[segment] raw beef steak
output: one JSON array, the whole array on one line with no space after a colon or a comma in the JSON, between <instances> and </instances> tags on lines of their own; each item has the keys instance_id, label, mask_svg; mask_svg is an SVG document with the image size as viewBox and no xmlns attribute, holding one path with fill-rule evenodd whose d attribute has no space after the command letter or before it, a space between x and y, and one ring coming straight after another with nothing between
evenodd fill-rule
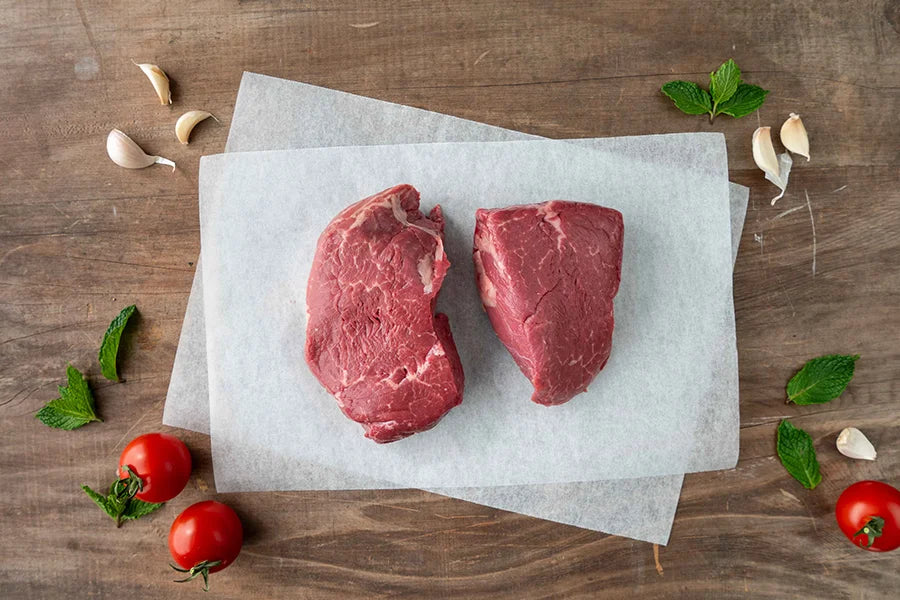
<instances>
[{"instance_id":1,"label":"raw beef steak","mask_svg":"<svg viewBox=\"0 0 900 600\"><path fill-rule=\"evenodd\" d=\"M497 335L511 353L515 361L534 386L532 401L546 405L562 404L583 391L605 365L611 350L613 326L613 299L619 288L623 242L623 219L618 211L591 204L554 200L545 203L477 211L474 247L474 258L481 299Z\"/></svg>"},{"instance_id":2,"label":"raw beef steak","mask_svg":"<svg viewBox=\"0 0 900 600\"><path fill-rule=\"evenodd\" d=\"M337 215L321 234L308 281L306 359L314 375L335 398L345 415L364 426L366 436L377 442L391 442L428 429L463 399L463 371L445 314L433 314L436 299L450 264L443 250L443 218L439 205L427 217L419 211L419 193L411 185L399 185L353 204Z\"/></svg>"}]
</instances>

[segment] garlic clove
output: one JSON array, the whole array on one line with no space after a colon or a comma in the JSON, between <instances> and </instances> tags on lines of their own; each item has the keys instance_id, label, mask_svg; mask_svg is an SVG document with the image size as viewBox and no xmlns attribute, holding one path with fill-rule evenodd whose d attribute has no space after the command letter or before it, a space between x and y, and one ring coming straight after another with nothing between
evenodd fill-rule
<instances>
[{"instance_id":1,"label":"garlic clove","mask_svg":"<svg viewBox=\"0 0 900 600\"><path fill-rule=\"evenodd\" d=\"M154 164L162 164L170 166L175 170L175 163L162 157L147 155L129 136L117 129L112 129L107 138L107 154L115 164L125 168L136 169L148 167Z\"/></svg>"},{"instance_id":2,"label":"garlic clove","mask_svg":"<svg viewBox=\"0 0 900 600\"><path fill-rule=\"evenodd\" d=\"M766 173L778 178L780 174L778 162L771 139L771 127L760 127L753 132L752 143L752 150L754 160L758 167Z\"/></svg>"},{"instance_id":3,"label":"garlic clove","mask_svg":"<svg viewBox=\"0 0 900 600\"><path fill-rule=\"evenodd\" d=\"M208 112L197 110L192 110L183 114L177 121L175 127L175 133L177 138L182 144L187 145L192 131L199 122L211 117L218 122L218 119Z\"/></svg>"},{"instance_id":4,"label":"garlic clove","mask_svg":"<svg viewBox=\"0 0 900 600\"><path fill-rule=\"evenodd\" d=\"M755 163L765 174L765 178L778 187L782 192L771 200L772 205L784 195L792 161L789 154L785 153L776 157L771 138L771 127L759 127L752 135L752 152Z\"/></svg>"},{"instance_id":5,"label":"garlic clove","mask_svg":"<svg viewBox=\"0 0 900 600\"><path fill-rule=\"evenodd\" d=\"M789 117L782 126L780 132L781 143L790 151L803 156L810 160L809 145L808 136L802 121L797 113L790 113Z\"/></svg>"},{"instance_id":6,"label":"garlic clove","mask_svg":"<svg viewBox=\"0 0 900 600\"><path fill-rule=\"evenodd\" d=\"M856 428L850 427L841 431L836 441L836 445L839 452L844 455L851 458L865 460L875 460L877 454L875 448L860 430Z\"/></svg>"},{"instance_id":7,"label":"garlic clove","mask_svg":"<svg viewBox=\"0 0 900 600\"><path fill-rule=\"evenodd\" d=\"M169 79L163 70L155 64L143 63L136 63L132 60L133 64L139 67L149 79L153 86L159 98L162 105L172 104L170 85Z\"/></svg>"}]
</instances>

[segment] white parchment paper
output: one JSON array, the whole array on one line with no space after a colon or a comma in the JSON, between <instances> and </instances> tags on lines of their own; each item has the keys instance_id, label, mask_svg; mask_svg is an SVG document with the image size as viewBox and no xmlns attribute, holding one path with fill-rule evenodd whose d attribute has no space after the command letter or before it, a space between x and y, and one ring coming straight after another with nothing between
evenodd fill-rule
<instances>
[{"instance_id":1,"label":"white parchment paper","mask_svg":"<svg viewBox=\"0 0 900 600\"><path fill-rule=\"evenodd\" d=\"M202 180L213 174L217 192L201 195L201 225L213 455L218 490L241 489L250 464L260 464L259 452L276 453L404 487L462 487L567 482L729 468L737 461L737 365L731 289L731 242L724 140L699 160L710 172L688 172L601 151L587 152L569 143L552 141L403 145L226 154L203 159ZM399 182L412 182L428 204L442 203L447 217L446 247L453 265L438 306L449 316L467 377L465 401L432 430L392 444L376 445L360 435L359 426L347 420L303 364L305 282L318 235L337 212L355 200ZM491 330L474 289L470 247L475 209L558 198L601 203L622 210L626 225L622 286L616 300L616 323L611 360L590 391L568 404L550 409L527 402L532 389ZM308 489L333 485L304 478ZM285 473L271 471L271 479L284 481Z\"/></svg>"},{"instance_id":2,"label":"white parchment paper","mask_svg":"<svg viewBox=\"0 0 900 600\"><path fill-rule=\"evenodd\" d=\"M397 142L498 139L527 139L535 136L305 84L245 72L239 92L227 149L245 150L330 145L370 144L388 141ZM626 480L605 480L581 483L431 490L451 496L525 514L658 543L666 543L677 504L682 478L681 474ZM190 295L167 398L164 420L167 424L205 432L209 432L208 393L200 264ZM735 259L748 198L747 189L733 184L729 188L732 211L733 255ZM634 139L628 147L642 156L670 155L669 147L676 136L648 136ZM377 124L360 127L360 119L353 115L367 116L364 123ZM704 141L691 134L692 139L696 144Z\"/></svg>"},{"instance_id":3,"label":"white parchment paper","mask_svg":"<svg viewBox=\"0 0 900 600\"><path fill-rule=\"evenodd\" d=\"M245 72L238 97L228 148L247 150L312 145L370 144L389 140L399 142L449 139L519 139L533 136L447 116L308 85ZM681 475L673 475L624 481L608 480L571 484L448 489L433 491L507 510L658 543L666 543L681 488ZM209 432L205 339L202 303L202 279L198 268L186 313L166 404L165 422L172 425ZM746 188L732 184L730 188L733 235L733 257L736 257L748 196ZM642 156L672 155L667 147L675 136L649 136L636 139L628 146ZM359 119L352 115L368 115L381 127L359 127Z\"/></svg>"}]
</instances>

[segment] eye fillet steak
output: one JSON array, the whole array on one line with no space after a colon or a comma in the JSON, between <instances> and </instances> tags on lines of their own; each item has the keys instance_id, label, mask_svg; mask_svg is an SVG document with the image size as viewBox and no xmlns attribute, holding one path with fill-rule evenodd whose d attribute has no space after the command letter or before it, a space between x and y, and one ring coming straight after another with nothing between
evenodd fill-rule
<instances>
[{"instance_id":1,"label":"eye fillet steak","mask_svg":"<svg viewBox=\"0 0 900 600\"><path fill-rule=\"evenodd\" d=\"M444 414L461 402L464 382L463 371L446 315L433 313L436 299L450 264L443 249L443 216L438 205L426 216L419 211L419 193L411 185L398 185L355 203L338 214L325 229L319 239L307 286L307 311L306 360L314 376L334 396L345 415L363 426L366 437L380 443L392 442L433 427Z\"/></svg>"},{"instance_id":2,"label":"eye fillet steak","mask_svg":"<svg viewBox=\"0 0 900 600\"><path fill-rule=\"evenodd\" d=\"M614 323L613 300L620 283L623 243L623 219L619 211L591 204L554 200L545 203L477 210L473 255L482 303L498 336L510 352L518 366L535 387L531 400L542 405L561 405L585 390L606 363L610 355Z\"/></svg>"}]
</instances>

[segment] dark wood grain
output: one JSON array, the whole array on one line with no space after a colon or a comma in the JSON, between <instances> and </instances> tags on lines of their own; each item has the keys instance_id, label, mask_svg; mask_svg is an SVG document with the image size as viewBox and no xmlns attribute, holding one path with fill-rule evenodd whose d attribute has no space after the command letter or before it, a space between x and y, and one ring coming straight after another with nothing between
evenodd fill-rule
<instances>
[{"instance_id":1,"label":"dark wood grain","mask_svg":"<svg viewBox=\"0 0 900 600\"><path fill-rule=\"evenodd\" d=\"M177 511L214 494L207 437L180 431L199 463L188 489L164 510L117 530L78 490L79 484L103 485L125 443L138 433L160 429L162 406L199 247L196 187L199 156L222 151L242 69L268 73L553 137L601 136L713 130L726 133L733 180L751 187L751 202L734 277L741 376L741 456L736 470L687 476L670 544L660 550L658 571L651 545L573 528L416 491L234 494L225 497L241 514L249 533L238 563L212 578L215 596L230 598L586 598L611 597L890 598L900 589L900 553L875 555L851 547L836 528L831 510L840 491L852 481L871 477L900 484L900 367L900 189L899 185L900 9L896 0L781 2L676 1L552 2L147 2L2 0L0 9L0 385L0 598L197 597L196 587L170 584L166 532ZM731 55L750 81L773 91L757 118L707 120L679 114L656 90L673 77L698 80ZM773 189L752 165L749 136L759 122L778 127L789 111L801 112L811 136L813 161L796 164L786 198L770 208ZM785 406L784 382L804 360L825 352L860 352L857 375L843 397L822 407ZM31 417L62 381L67 361L90 376L104 422L73 432L51 431ZM816 443L825 479L809 492L786 475L774 454L774 427L784 416L810 431ZM126 339L123 385L102 380L95 358L104 329L120 307L136 302L142 316ZM158 167L134 172L116 168L104 155L104 137L113 126L127 131L148 150L177 160L177 174ZM880 451L874 463L850 462L834 450L833 437L848 424L862 428ZM174 106L162 107L131 59L160 63L175 81ZM174 140L173 120L189 107L209 110L222 119L199 126L189 147ZM815 274L810 213L815 220Z\"/></svg>"}]
</instances>

